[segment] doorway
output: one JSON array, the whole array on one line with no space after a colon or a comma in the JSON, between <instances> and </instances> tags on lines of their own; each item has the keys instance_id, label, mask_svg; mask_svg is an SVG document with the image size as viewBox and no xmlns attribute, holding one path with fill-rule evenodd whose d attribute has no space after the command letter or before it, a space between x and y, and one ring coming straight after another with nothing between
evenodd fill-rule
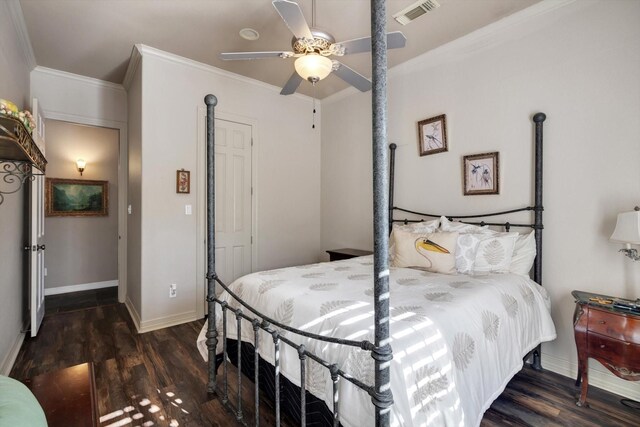
<instances>
[{"instance_id":1,"label":"doorway","mask_svg":"<svg viewBox=\"0 0 640 427\"><path fill-rule=\"evenodd\" d=\"M73 183L83 184L91 181L106 188L105 202L105 215L89 216L61 215L45 217L46 241L47 247L45 265L45 295L55 295L97 289L117 287L119 283L119 221L121 206L119 170L120 156L120 133L118 129L73 123L50 119L46 121L47 135L47 178L57 178ZM78 168L76 162L79 158L87 162L82 173ZM58 189L51 187L47 191L52 194ZM82 189L82 185L75 185L74 189Z\"/></svg>"}]
</instances>

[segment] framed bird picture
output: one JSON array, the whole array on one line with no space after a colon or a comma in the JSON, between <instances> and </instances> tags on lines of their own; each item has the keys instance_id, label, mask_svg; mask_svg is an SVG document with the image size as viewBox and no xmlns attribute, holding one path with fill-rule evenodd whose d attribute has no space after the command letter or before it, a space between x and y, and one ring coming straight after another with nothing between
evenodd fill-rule
<instances>
[{"instance_id":1,"label":"framed bird picture","mask_svg":"<svg viewBox=\"0 0 640 427\"><path fill-rule=\"evenodd\" d=\"M419 150L420 156L423 156L448 151L446 128L446 115L445 114L426 119L418 122L419 144Z\"/></svg>"},{"instance_id":2,"label":"framed bird picture","mask_svg":"<svg viewBox=\"0 0 640 427\"><path fill-rule=\"evenodd\" d=\"M496 152L478 154L463 156L464 184L464 195L499 194L499 153Z\"/></svg>"}]
</instances>

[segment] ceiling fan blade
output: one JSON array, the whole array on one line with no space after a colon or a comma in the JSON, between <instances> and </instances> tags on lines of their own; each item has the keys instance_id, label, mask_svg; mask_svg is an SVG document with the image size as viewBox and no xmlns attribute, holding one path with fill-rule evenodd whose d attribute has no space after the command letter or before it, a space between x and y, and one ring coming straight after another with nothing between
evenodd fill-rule
<instances>
[{"instance_id":1,"label":"ceiling fan blade","mask_svg":"<svg viewBox=\"0 0 640 427\"><path fill-rule=\"evenodd\" d=\"M294 70L294 72L290 78L282 89L280 93L282 95L289 95L295 93L295 92L302 81L302 77L296 72Z\"/></svg>"},{"instance_id":2,"label":"ceiling fan blade","mask_svg":"<svg viewBox=\"0 0 640 427\"><path fill-rule=\"evenodd\" d=\"M339 77L346 82L355 87L360 91L365 92L371 89L372 85L371 81L347 66L337 61L332 61L338 66L333 72Z\"/></svg>"},{"instance_id":3,"label":"ceiling fan blade","mask_svg":"<svg viewBox=\"0 0 640 427\"><path fill-rule=\"evenodd\" d=\"M308 38L312 40L313 36L305 18L299 6L296 2L285 0L273 0L272 4L278 12L296 38Z\"/></svg>"},{"instance_id":4,"label":"ceiling fan blade","mask_svg":"<svg viewBox=\"0 0 640 427\"><path fill-rule=\"evenodd\" d=\"M260 59L276 57L284 58L288 58L294 56L294 52L280 51L264 51L262 52L242 52L220 53L219 58L223 60L243 60Z\"/></svg>"},{"instance_id":5,"label":"ceiling fan blade","mask_svg":"<svg viewBox=\"0 0 640 427\"><path fill-rule=\"evenodd\" d=\"M365 37L342 42L336 44L341 46L344 50L344 54L352 54L372 51L371 50L371 37ZM403 48L406 43L406 38L402 32L396 31L398 32L393 32L387 33L387 49Z\"/></svg>"}]
</instances>

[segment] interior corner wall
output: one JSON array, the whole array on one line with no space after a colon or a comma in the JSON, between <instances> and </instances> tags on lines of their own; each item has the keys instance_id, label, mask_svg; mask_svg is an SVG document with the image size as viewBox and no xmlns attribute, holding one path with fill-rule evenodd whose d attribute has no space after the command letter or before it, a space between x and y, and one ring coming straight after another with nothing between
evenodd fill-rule
<instances>
[{"instance_id":1,"label":"interior corner wall","mask_svg":"<svg viewBox=\"0 0 640 427\"><path fill-rule=\"evenodd\" d=\"M200 164L197 154L199 108L204 109L204 96L212 92L218 99L216 114L248 121L253 125L255 178L254 200L256 204L257 258L253 263L254 271L318 261L320 240L320 132L311 128L312 116L312 99L300 95L282 96L276 88L235 76L217 69L147 47L142 47L141 166L141 200L130 200L133 212L141 212L140 234L141 266L141 330L193 319L204 304L204 293L198 290L196 264L197 244L197 213L206 200L198 200L197 173ZM191 171L191 194L176 194L175 173L182 168ZM169 299L168 290L171 283L177 283L177 297ZM185 204L193 205L194 216L185 215Z\"/></svg>"},{"instance_id":2,"label":"interior corner wall","mask_svg":"<svg viewBox=\"0 0 640 427\"><path fill-rule=\"evenodd\" d=\"M630 210L639 203L640 189L640 119L640 1L587 1L573 2L542 14L525 10L507 22L500 22L390 70L388 82L388 140L397 144L395 206L450 215L493 211L532 204L533 132L532 115L540 110L548 115L544 127L544 210L543 283L550 294L558 339L543 346L543 366L571 377L578 371L572 317L574 306L571 290L576 289L630 298L640 297L640 264L618 254L619 246L608 241L619 212ZM372 248L371 202L371 142L370 95L335 96L323 101L322 142L322 248L353 247ZM499 195L464 196L462 186L462 155L499 151L501 188ZM446 113L449 152L420 157L418 151L417 121ZM640 392L634 383L622 381L592 360L589 383L638 399ZM532 7L548 7L549 1Z\"/></svg>"},{"instance_id":3,"label":"interior corner wall","mask_svg":"<svg viewBox=\"0 0 640 427\"><path fill-rule=\"evenodd\" d=\"M76 124L54 120L46 120L46 137L47 177L54 178L108 181L108 216L47 216L45 220L46 242L47 246L45 262L47 269L45 287L49 292L61 287L94 285L101 286L115 286L118 282L118 164L119 136L118 131L114 129ZM88 163L81 177L75 163L78 158L82 158Z\"/></svg>"},{"instance_id":4,"label":"interior corner wall","mask_svg":"<svg viewBox=\"0 0 640 427\"><path fill-rule=\"evenodd\" d=\"M138 64L133 77L127 91L128 97L128 196L127 204L133 208L127 214L127 294L126 303L138 329L142 310L142 299L141 256L142 252L141 229L142 210L141 205L142 196L141 192L142 168L142 69L144 65L142 59Z\"/></svg>"},{"instance_id":5,"label":"interior corner wall","mask_svg":"<svg viewBox=\"0 0 640 427\"><path fill-rule=\"evenodd\" d=\"M23 233L25 211L23 207L24 189L16 193L6 195L0 207L0 278L0 289L2 293L0 300L0 374L7 375L13 364L23 336L20 332L23 327L23 248L25 243ZM11 100L21 109L29 107L29 66L21 49L17 30L12 21L8 2L0 2L0 77L0 98Z\"/></svg>"}]
</instances>

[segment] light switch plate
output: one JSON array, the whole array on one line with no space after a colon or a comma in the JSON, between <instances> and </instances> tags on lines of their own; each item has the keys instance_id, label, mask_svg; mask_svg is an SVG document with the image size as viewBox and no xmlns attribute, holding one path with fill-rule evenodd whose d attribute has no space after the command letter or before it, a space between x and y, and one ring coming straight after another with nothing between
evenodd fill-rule
<instances>
[{"instance_id":1,"label":"light switch plate","mask_svg":"<svg viewBox=\"0 0 640 427\"><path fill-rule=\"evenodd\" d=\"M185 206L185 215L192 215L192 205L188 205L190 204L186 205Z\"/></svg>"}]
</instances>

